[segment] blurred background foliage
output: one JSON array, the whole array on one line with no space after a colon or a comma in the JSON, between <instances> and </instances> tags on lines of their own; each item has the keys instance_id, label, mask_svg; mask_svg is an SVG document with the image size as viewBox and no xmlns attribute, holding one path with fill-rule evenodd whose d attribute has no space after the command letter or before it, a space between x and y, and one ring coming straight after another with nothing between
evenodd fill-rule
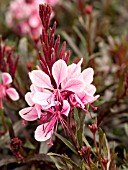
<instances>
[{"instance_id":1,"label":"blurred background foliage","mask_svg":"<svg viewBox=\"0 0 128 170\"><path fill-rule=\"evenodd\" d=\"M84 133L89 142L93 146L92 134L88 128L88 125L97 117L97 123L104 131L108 140L110 149L114 148L118 154L116 160L116 162L118 169L124 169L128 168L128 92L128 0L60 0L60 2L53 8L55 15L51 22L55 20L57 21L57 28L56 35L61 34L61 44L65 39L67 43L67 48L71 50L71 57L70 62L76 62L83 57L84 61L82 65L83 69L87 67L93 67L95 71L94 85L97 87L97 94L100 94L100 98L94 105L98 107L97 111L91 111L93 119L88 115L86 115L84 129ZM26 160L26 162L21 164L17 164L15 158L11 157L11 153L9 149L9 134L5 133L0 140L0 165L3 169L1 170L12 169L19 170L29 169L33 170L42 168L45 169L56 169L53 163L55 161L53 157L53 162L49 163L49 157L38 155L36 158L35 154L44 154L48 152L52 152L61 154L66 153L71 158L77 162L77 158L59 138L56 138L56 144L49 148L45 143L39 143L34 140L33 133L36 123L33 123L33 127L29 122L26 126L23 125L17 112L27 104L25 102L22 97L21 99L17 104L5 103L6 107L5 114L7 118L7 123L9 127L13 127L16 136L17 136L23 141L23 150L24 154L29 156L34 155L33 158ZM41 44L37 46L37 42L31 37L23 35L20 36L7 27L5 20L5 16L10 0L0 0L0 33L3 37L3 41L8 38L7 46L15 46L15 52L14 56L20 55L20 57L17 72L15 77L17 81L17 88L20 88L23 96L29 89L30 83L28 79L28 72L36 67L36 64L39 64L37 50L41 50ZM62 130L60 126L59 132L62 136L63 134ZM2 126L0 122L0 126L2 130ZM5 159L2 159L4 155ZM38 162L38 165L34 164Z\"/></svg>"}]
</instances>

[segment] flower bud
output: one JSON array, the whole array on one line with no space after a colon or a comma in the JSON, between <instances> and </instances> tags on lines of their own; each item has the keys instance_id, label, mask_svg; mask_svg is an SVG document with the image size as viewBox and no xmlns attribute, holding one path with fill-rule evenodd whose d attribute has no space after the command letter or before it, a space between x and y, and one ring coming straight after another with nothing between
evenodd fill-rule
<instances>
[{"instance_id":1,"label":"flower bud","mask_svg":"<svg viewBox=\"0 0 128 170\"><path fill-rule=\"evenodd\" d=\"M22 141L18 138L16 137L12 139L10 144L10 148L13 154L15 155L16 159L20 161L23 160L23 156L20 154L20 150L22 145Z\"/></svg>"},{"instance_id":2,"label":"flower bud","mask_svg":"<svg viewBox=\"0 0 128 170\"><path fill-rule=\"evenodd\" d=\"M98 129L97 124L93 123L95 124L89 125L88 126L89 128L94 135Z\"/></svg>"},{"instance_id":3,"label":"flower bud","mask_svg":"<svg viewBox=\"0 0 128 170\"><path fill-rule=\"evenodd\" d=\"M12 152L18 152L20 150L22 143L22 141L18 138L16 137L12 139L10 145Z\"/></svg>"},{"instance_id":4,"label":"flower bud","mask_svg":"<svg viewBox=\"0 0 128 170\"><path fill-rule=\"evenodd\" d=\"M91 148L87 147L88 146L83 146L81 149L82 154L85 159L87 159L91 156L90 155Z\"/></svg>"},{"instance_id":5,"label":"flower bud","mask_svg":"<svg viewBox=\"0 0 128 170\"><path fill-rule=\"evenodd\" d=\"M103 159L102 162L103 166L106 168L107 167L108 159Z\"/></svg>"},{"instance_id":6,"label":"flower bud","mask_svg":"<svg viewBox=\"0 0 128 170\"><path fill-rule=\"evenodd\" d=\"M86 5L85 10L86 14L89 14L89 16L92 12L92 6L90 5Z\"/></svg>"}]
</instances>

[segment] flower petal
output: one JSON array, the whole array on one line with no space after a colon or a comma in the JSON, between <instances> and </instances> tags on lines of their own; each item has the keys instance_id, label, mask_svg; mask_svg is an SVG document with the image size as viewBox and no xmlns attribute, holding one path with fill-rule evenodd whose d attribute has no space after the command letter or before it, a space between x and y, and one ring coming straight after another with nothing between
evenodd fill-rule
<instances>
[{"instance_id":1,"label":"flower petal","mask_svg":"<svg viewBox=\"0 0 128 170\"><path fill-rule=\"evenodd\" d=\"M78 104L79 103L83 109L85 107L84 104L83 102L82 104L82 102L78 96L76 95L75 94L75 98Z\"/></svg>"},{"instance_id":2,"label":"flower petal","mask_svg":"<svg viewBox=\"0 0 128 170\"><path fill-rule=\"evenodd\" d=\"M41 109L42 111L42 106L37 104L35 104L35 108L37 112L38 116L39 120L40 119L42 114Z\"/></svg>"},{"instance_id":3,"label":"flower petal","mask_svg":"<svg viewBox=\"0 0 128 170\"><path fill-rule=\"evenodd\" d=\"M38 141L45 141L49 139L52 135L53 133L53 129L48 128L48 123L46 123L41 125L40 125L36 128L35 133L35 139Z\"/></svg>"},{"instance_id":4,"label":"flower petal","mask_svg":"<svg viewBox=\"0 0 128 170\"><path fill-rule=\"evenodd\" d=\"M53 89L51 84L50 77L42 71L40 70L33 70L33 71L29 73L30 78L32 82L32 83L38 87L46 88L51 89Z\"/></svg>"},{"instance_id":5,"label":"flower petal","mask_svg":"<svg viewBox=\"0 0 128 170\"><path fill-rule=\"evenodd\" d=\"M91 84L93 80L94 70L92 68L89 68L85 69L82 73L84 82L87 84Z\"/></svg>"},{"instance_id":6,"label":"flower petal","mask_svg":"<svg viewBox=\"0 0 128 170\"><path fill-rule=\"evenodd\" d=\"M76 79L79 77L79 81L82 77L81 70L81 65L83 61L83 57L77 64L74 63L68 66L68 74L66 78L62 83L62 86L64 86L67 82L69 79L77 78Z\"/></svg>"},{"instance_id":7,"label":"flower petal","mask_svg":"<svg viewBox=\"0 0 128 170\"><path fill-rule=\"evenodd\" d=\"M67 66L65 62L66 61L59 59L61 60L56 61L53 65L52 69L52 73L57 85L57 89L58 88L60 84L67 76Z\"/></svg>"},{"instance_id":8,"label":"flower petal","mask_svg":"<svg viewBox=\"0 0 128 170\"><path fill-rule=\"evenodd\" d=\"M78 74L79 76L81 72L81 65L83 61L83 57L77 64L74 63L68 66L68 78L77 78Z\"/></svg>"},{"instance_id":9,"label":"flower petal","mask_svg":"<svg viewBox=\"0 0 128 170\"><path fill-rule=\"evenodd\" d=\"M65 84L64 85L62 89L64 90L68 90L76 93L80 92L84 90L84 83L81 81L77 79L71 79Z\"/></svg>"},{"instance_id":10,"label":"flower petal","mask_svg":"<svg viewBox=\"0 0 128 170\"><path fill-rule=\"evenodd\" d=\"M68 101L66 100L64 100L63 103L63 107L61 113L61 114L65 114L63 115L68 116L70 110L70 106Z\"/></svg>"},{"instance_id":11,"label":"flower petal","mask_svg":"<svg viewBox=\"0 0 128 170\"><path fill-rule=\"evenodd\" d=\"M28 92L27 94L26 92L25 99L29 106L32 106L34 104L32 100L32 96L31 92Z\"/></svg>"},{"instance_id":12,"label":"flower petal","mask_svg":"<svg viewBox=\"0 0 128 170\"><path fill-rule=\"evenodd\" d=\"M92 103L97 100L100 96L101 95L97 95L93 97L90 101L90 103Z\"/></svg>"},{"instance_id":13,"label":"flower petal","mask_svg":"<svg viewBox=\"0 0 128 170\"><path fill-rule=\"evenodd\" d=\"M35 93L32 99L34 103L36 103L42 105L49 105L51 101L50 100L51 94L42 92L38 92L36 93Z\"/></svg>"},{"instance_id":14,"label":"flower petal","mask_svg":"<svg viewBox=\"0 0 128 170\"><path fill-rule=\"evenodd\" d=\"M14 101L18 100L19 99L19 95L15 89L13 88L8 88L6 91L7 95Z\"/></svg>"},{"instance_id":15,"label":"flower petal","mask_svg":"<svg viewBox=\"0 0 128 170\"><path fill-rule=\"evenodd\" d=\"M19 111L20 116L24 119L28 121L33 121L37 119L38 119L38 115L35 107L28 107L26 108L25 108Z\"/></svg>"},{"instance_id":16,"label":"flower petal","mask_svg":"<svg viewBox=\"0 0 128 170\"><path fill-rule=\"evenodd\" d=\"M10 74L5 72L6 73L2 73L2 76L3 84L7 85L8 84L12 83L12 78Z\"/></svg>"},{"instance_id":17,"label":"flower petal","mask_svg":"<svg viewBox=\"0 0 128 170\"><path fill-rule=\"evenodd\" d=\"M77 94L77 95L82 102L82 103L87 104L88 103L92 103L99 98L99 95L94 96L92 95L91 95L85 91L83 92Z\"/></svg>"},{"instance_id":18,"label":"flower petal","mask_svg":"<svg viewBox=\"0 0 128 170\"><path fill-rule=\"evenodd\" d=\"M94 95L96 91L96 87L94 85L91 84L87 85L87 86L84 91L85 91L89 94L93 96Z\"/></svg>"},{"instance_id":19,"label":"flower petal","mask_svg":"<svg viewBox=\"0 0 128 170\"><path fill-rule=\"evenodd\" d=\"M100 95L92 96L91 96L88 94L84 95L86 96L85 99L85 103L87 104L88 103L92 103L98 99Z\"/></svg>"},{"instance_id":20,"label":"flower petal","mask_svg":"<svg viewBox=\"0 0 128 170\"><path fill-rule=\"evenodd\" d=\"M38 92L44 90L42 88L38 87L33 84L31 84L30 89L32 93Z\"/></svg>"}]
</instances>

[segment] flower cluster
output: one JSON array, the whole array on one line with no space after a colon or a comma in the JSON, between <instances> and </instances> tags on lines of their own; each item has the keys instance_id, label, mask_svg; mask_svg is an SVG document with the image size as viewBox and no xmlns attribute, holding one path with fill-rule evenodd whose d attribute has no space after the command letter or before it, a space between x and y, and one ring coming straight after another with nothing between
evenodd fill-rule
<instances>
[{"instance_id":1,"label":"flower cluster","mask_svg":"<svg viewBox=\"0 0 128 170\"><path fill-rule=\"evenodd\" d=\"M2 41L2 37L0 34L0 71L3 72L7 72L11 75L12 79L14 79L18 63L19 59L19 56L15 57L14 54L14 47L8 46L7 45L7 41L9 40L5 40L4 44Z\"/></svg>"},{"instance_id":2,"label":"flower cluster","mask_svg":"<svg viewBox=\"0 0 128 170\"><path fill-rule=\"evenodd\" d=\"M99 96L99 95L94 96L94 94L96 90L95 86L91 84L93 80L93 75L94 73L92 68L88 68L81 72L81 67L82 59L76 64L74 63L68 66L67 65L65 61L61 59L60 59L54 63L52 67L52 81L51 79L46 73L39 69L40 70L34 70L28 74L32 82L31 88L31 92L28 92L25 96L25 98L29 106L29 107L22 109L19 113L22 118L28 121L33 121L37 119L41 119L40 120L41 125L38 126L35 132L35 139L39 141L44 141L48 139L52 139L52 137L53 131L57 129L58 124L59 120L61 124L63 128L67 128L67 123L65 118L68 117L69 113L74 107L78 107L84 109L82 110L87 111L86 108L86 104L90 104L96 100ZM50 143L51 145L51 140Z\"/></svg>"},{"instance_id":3,"label":"flower cluster","mask_svg":"<svg viewBox=\"0 0 128 170\"><path fill-rule=\"evenodd\" d=\"M39 15L39 10L38 12L39 4L45 3L49 3L52 7L53 6L59 1L57 0L15 0L11 2L7 13L6 16L6 22L9 27L13 29L13 31L17 32L18 34L22 35L26 34L31 36L38 37L41 33L42 26L41 21Z\"/></svg>"},{"instance_id":4,"label":"flower cluster","mask_svg":"<svg viewBox=\"0 0 128 170\"><path fill-rule=\"evenodd\" d=\"M0 85L0 108L3 108L3 99L7 97L7 96L14 101L18 100L19 99L19 95L15 89L9 86L10 83L12 83L12 78L10 74L6 72L2 73L2 83Z\"/></svg>"}]
</instances>

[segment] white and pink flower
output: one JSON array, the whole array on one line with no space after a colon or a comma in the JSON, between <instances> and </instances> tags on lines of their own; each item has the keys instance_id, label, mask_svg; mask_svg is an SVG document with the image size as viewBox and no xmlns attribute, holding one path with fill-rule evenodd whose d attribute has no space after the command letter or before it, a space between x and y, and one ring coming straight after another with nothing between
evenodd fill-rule
<instances>
[{"instance_id":1,"label":"white and pink flower","mask_svg":"<svg viewBox=\"0 0 128 170\"><path fill-rule=\"evenodd\" d=\"M44 141L50 138L51 140L53 132L53 131L57 129L58 123L59 120L63 127L63 128L67 127L66 121L65 121L64 117L68 117L70 110L74 108L74 107L78 107L81 108L86 111L86 105L89 104L93 103L99 96L99 95L94 96L96 90L95 86L91 84L93 80L93 76L94 72L92 68L88 68L81 72L81 67L82 59L76 64L72 64L68 66L67 65L64 60L60 59L54 63L52 67L52 74L50 78L46 73L41 70L34 70L28 74L31 80L34 87L36 87L36 91L30 92L26 94L27 98L26 99L27 103L31 106L28 108L22 109L20 112L21 117L28 121L31 121L37 119L37 118L42 119L42 117L46 116L47 116L47 120L46 117L45 118L45 122L38 126L35 132L35 136L36 140L40 141ZM41 111L45 111L45 115L43 112ZM33 108L34 110L36 112L33 112ZM29 102L28 100L29 97Z\"/></svg>"},{"instance_id":2,"label":"white and pink flower","mask_svg":"<svg viewBox=\"0 0 128 170\"><path fill-rule=\"evenodd\" d=\"M41 18L40 20L39 11L39 4L42 4L47 3L51 5L52 6L56 5L58 2L58 0L14 0L12 1L11 2L9 8L6 14L6 22L8 26L9 27L14 31L21 35L27 35L37 37L39 37L41 33L42 27Z\"/></svg>"},{"instance_id":3,"label":"white and pink flower","mask_svg":"<svg viewBox=\"0 0 128 170\"><path fill-rule=\"evenodd\" d=\"M10 74L5 72L3 73L2 74L2 83L0 85L0 108L3 108L3 99L7 97L8 96L11 100L15 101L19 99L19 95L15 88L10 87L10 85L8 84L12 83L12 78Z\"/></svg>"}]
</instances>

